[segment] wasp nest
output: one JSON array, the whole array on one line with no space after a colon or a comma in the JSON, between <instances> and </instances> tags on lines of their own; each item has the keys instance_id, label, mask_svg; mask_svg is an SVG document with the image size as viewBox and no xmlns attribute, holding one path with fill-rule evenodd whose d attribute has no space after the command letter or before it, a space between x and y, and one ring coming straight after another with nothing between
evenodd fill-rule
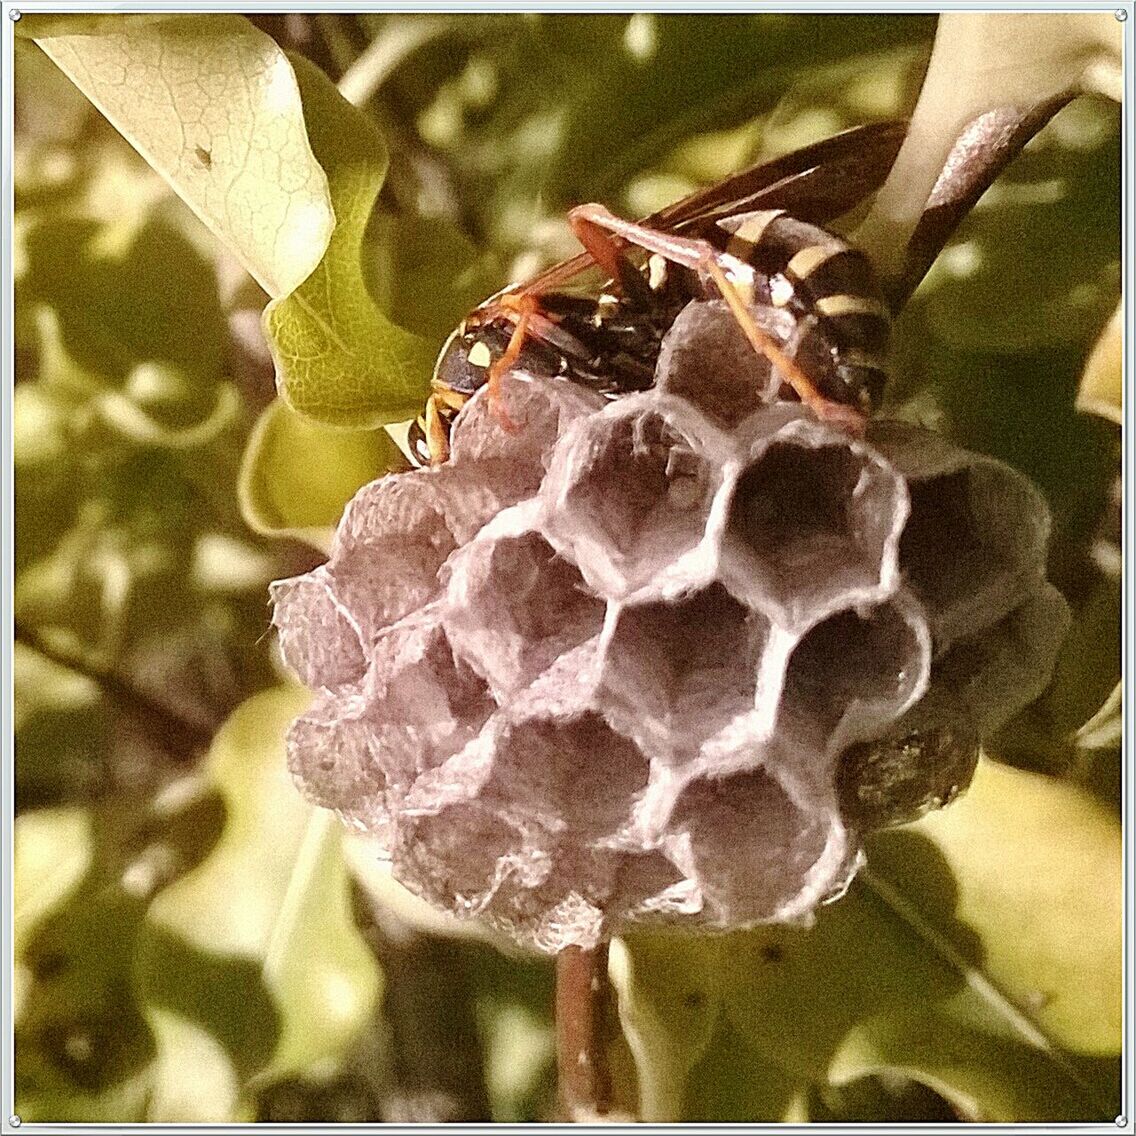
<instances>
[{"instance_id":1,"label":"wasp nest","mask_svg":"<svg viewBox=\"0 0 1136 1136\"><path fill-rule=\"evenodd\" d=\"M861 442L822 424L799 404L777 400L776 376L748 350L718 304L691 305L663 344L656 388L612 402L563 381L516 373L505 380L502 401L519 430L507 431L482 394L458 417L446 466L388 477L362 488L344 512L328 564L272 588L283 655L317 697L288 735L290 767L311 799L378 838L400 882L446 910L484 917L541 951L591 944L631 923L655 921L717 929L807 918L819 902L842 892L857 869L861 834L942 803L970 781L978 739L1042 691L1065 626L1065 602L1043 579L1049 516L1037 491L1015 471L912 426L880 421Z\"/></svg>"}]
</instances>

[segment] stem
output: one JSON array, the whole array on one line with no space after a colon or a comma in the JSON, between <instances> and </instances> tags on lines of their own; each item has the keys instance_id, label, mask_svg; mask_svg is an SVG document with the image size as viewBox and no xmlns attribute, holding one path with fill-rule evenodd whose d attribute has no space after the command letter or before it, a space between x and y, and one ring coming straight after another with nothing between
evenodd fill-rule
<instances>
[{"instance_id":1,"label":"stem","mask_svg":"<svg viewBox=\"0 0 1136 1136\"><path fill-rule=\"evenodd\" d=\"M349 102L358 107L365 106L391 74L412 54L420 47L450 30L453 21L444 17L426 16L402 20L392 25L374 38L346 69L337 84L339 91Z\"/></svg>"},{"instance_id":2,"label":"stem","mask_svg":"<svg viewBox=\"0 0 1136 1136\"><path fill-rule=\"evenodd\" d=\"M605 941L592 950L568 946L557 956L555 1005L558 1075L561 1109L566 1119L583 1121L609 1113L612 1103L612 1087L604 1036L610 993L607 971L608 945Z\"/></svg>"}]
</instances>

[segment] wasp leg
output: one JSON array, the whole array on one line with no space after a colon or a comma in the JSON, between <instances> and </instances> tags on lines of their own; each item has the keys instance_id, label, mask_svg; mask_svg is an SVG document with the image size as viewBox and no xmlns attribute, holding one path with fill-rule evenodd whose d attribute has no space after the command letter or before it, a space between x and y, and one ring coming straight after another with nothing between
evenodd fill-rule
<instances>
[{"instance_id":1,"label":"wasp leg","mask_svg":"<svg viewBox=\"0 0 1136 1136\"><path fill-rule=\"evenodd\" d=\"M720 253L704 240L674 235L617 217L601 205L593 203L578 206L569 211L568 219L577 237L597 262L618 280L620 240L657 254L672 262L694 270L705 269L707 257L728 262L733 267L749 270L741 261L727 254Z\"/></svg>"},{"instance_id":2,"label":"wasp leg","mask_svg":"<svg viewBox=\"0 0 1136 1136\"><path fill-rule=\"evenodd\" d=\"M468 396L439 383L435 383L433 392L428 398L423 413L416 422L424 440L430 466L435 467L443 464L449 459L450 453L449 437L454 417L468 400Z\"/></svg>"},{"instance_id":3,"label":"wasp leg","mask_svg":"<svg viewBox=\"0 0 1136 1136\"><path fill-rule=\"evenodd\" d=\"M424 414L424 430L430 457L430 466L440 466L448 460L450 454L449 433L446 420L440 409L446 404L443 396L436 392L428 398Z\"/></svg>"},{"instance_id":4,"label":"wasp leg","mask_svg":"<svg viewBox=\"0 0 1136 1136\"><path fill-rule=\"evenodd\" d=\"M539 314L537 296L530 293L521 293L513 296L502 297L502 306L515 316L516 321L505 351L490 365L487 384L488 397L494 413L502 427L508 431L515 432L521 427L509 417L501 398L501 380L516 364L523 349L530 325Z\"/></svg>"},{"instance_id":5,"label":"wasp leg","mask_svg":"<svg viewBox=\"0 0 1136 1136\"><path fill-rule=\"evenodd\" d=\"M706 270L714 281L747 339L756 352L768 359L792 386L803 403L811 409L818 418L861 438L866 430L867 420L864 414L856 408L826 398L790 355L785 353L776 339L759 326L733 284L714 257L705 263Z\"/></svg>"},{"instance_id":6,"label":"wasp leg","mask_svg":"<svg viewBox=\"0 0 1136 1136\"><path fill-rule=\"evenodd\" d=\"M729 272L736 272L744 281L752 270L737 258L719 251L707 241L665 233L618 218L600 205L590 204L577 207L570 212L569 219L582 242L595 258L604 243L597 234L608 233L697 272L715 285L753 349L772 363L795 390L799 398L821 419L859 436L865 432L866 420L860 411L825 397L779 342L756 323L736 282L730 278ZM588 244L580 233L588 234ZM609 247L617 247L608 238Z\"/></svg>"},{"instance_id":7,"label":"wasp leg","mask_svg":"<svg viewBox=\"0 0 1136 1136\"><path fill-rule=\"evenodd\" d=\"M614 280L621 280L624 260L622 250L625 243L613 235L613 229L603 223L603 216L617 220L601 206L593 204L574 207L568 214L568 221L576 237L595 262Z\"/></svg>"},{"instance_id":8,"label":"wasp leg","mask_svg":"<svg viewBox=\"0 0 1136 1136\"><path fill-rule=\"evenodd\" d=\"M641 242L614 236L612 228L604 223L604 219L618 220L602 206L595 204L577 206L568 212L568 220L575 236L591 257L623 291L624 295L636 302L643 304L650 300L652 290L640 272L622 251L627 243L646 248Z\"/></svg>"}]
</instances>

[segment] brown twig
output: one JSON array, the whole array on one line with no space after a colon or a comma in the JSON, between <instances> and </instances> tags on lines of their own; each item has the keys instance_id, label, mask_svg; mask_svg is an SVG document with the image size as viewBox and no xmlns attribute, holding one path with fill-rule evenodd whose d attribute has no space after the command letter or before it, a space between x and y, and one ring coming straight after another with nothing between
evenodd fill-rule
<instances>
[{"instance_id":1,"label":"brown twig","mask_svg":"<svg viewBox=\"0 0 1136 1136\"><path fill-rule=\"evenodd\" d=\"M957 227L1005 167L1071 98L1071 93L1062 95L1028 107L1006 106L989 111L975 118L959 136L952 149L907 247L902 272L887 289L893 312L901 310Z\"/></svg>"},{"instance_id":2,"label":"brown twig","mask_svg":"<svg viewBox=\"0 0 1136 1136\"><path fill-rule=\"evenodd\" d=\"M605 1029L610 989L607 972L608 944L604 942L592 950L569 946L557 956L555 1004L558 1076L561 1108L566 1120L582 1120L605 1115L612 1107L612 1082L606 1054Z\"/></svg>"},{"instance_id":3,"label":"brown twig","mask_svg":"<svg viewBox=\"0 0 1136 1136\"><path fill-rule=\"evenodd\" d=\"M16 621L14 628L14 639L33 650L49 661L90 679L119 709L135 721L155 743L176 759L185 760L207 747L212 740L212 730L180 716L168 706L158 701L120 675L96 666L77 654L60 649L48 641L35 629Z\"/></svg>"}]
</instances>

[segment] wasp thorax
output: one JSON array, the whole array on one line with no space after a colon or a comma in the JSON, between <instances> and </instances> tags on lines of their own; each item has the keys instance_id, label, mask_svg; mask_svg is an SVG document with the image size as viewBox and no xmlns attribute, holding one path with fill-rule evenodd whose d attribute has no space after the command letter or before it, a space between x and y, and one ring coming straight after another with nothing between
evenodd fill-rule
<instances>
[{"instance_id":1,"label":"wasp thorax","mask_svg":"<svg viewBox=\"0 0 1136 1136\"><path fill-rule=\"evenodd\" d=\"M855 875L865 832L943 804L968 785L979 739L1041 692L1067 620L1064 600L1043 578L1048 517L1041 496L1014 470L913 427L877 422L860 441L820 421L802 404L776 399L778 378L725 335L714 304L700 304L677 319L661 355L657 388L610 402L576 384L530 374L504 375L500 396L516 431L505 430L485 391L472 398L454 422L452 459L439 468L386 477L358 491L343 519L328 564L272 588L284 657L317 695L288 738L289 764L308 796L371 834L400 882L448 912L479 916L540 951L593 943L637 923L724 929L806 918ZM762 313L771 333L791 329L787 312ZM449 349L467 367L475 344L457 338Z\"/></svg>"}]
</instances>

